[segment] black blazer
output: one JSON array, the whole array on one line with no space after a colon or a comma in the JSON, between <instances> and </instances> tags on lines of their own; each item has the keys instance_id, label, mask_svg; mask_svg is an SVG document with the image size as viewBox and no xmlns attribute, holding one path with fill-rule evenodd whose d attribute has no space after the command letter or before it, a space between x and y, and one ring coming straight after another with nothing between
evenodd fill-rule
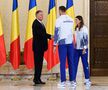
<instances>
[{"instance_id":1,"label":"black blazer","mask_svg":"<svg viewBox=\"0 0 108 90\"><path fill-rule=\"evenodd\" d=\"M48 43L47 39L51 39L51 35L46 33L46 31L45 26L36 19L36 21L35 19L32 26L33 40L33 45L32 43L33 47L33 51L35 52L46 51L48 48Z\"/></svg>"}]
</instances>

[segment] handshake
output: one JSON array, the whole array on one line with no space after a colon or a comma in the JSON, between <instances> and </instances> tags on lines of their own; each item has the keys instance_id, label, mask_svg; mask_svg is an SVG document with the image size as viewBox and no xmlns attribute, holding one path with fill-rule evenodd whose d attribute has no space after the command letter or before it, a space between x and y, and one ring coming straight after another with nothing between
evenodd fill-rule
<instances>
[{"instance_id":1,"label":"handshake","mask_svg":"<svg viewBox=\"0 0 108 90\"><path fill-rule=\"evenodd\" d=\"M51 39L54 39L54 35L51 35Z\"/></svg>"}]
</instances>

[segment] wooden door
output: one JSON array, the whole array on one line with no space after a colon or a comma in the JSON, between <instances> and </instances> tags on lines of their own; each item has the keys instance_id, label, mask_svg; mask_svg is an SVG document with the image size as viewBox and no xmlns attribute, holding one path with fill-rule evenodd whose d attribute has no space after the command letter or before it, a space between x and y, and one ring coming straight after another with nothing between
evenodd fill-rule
<instances>
[{"instance_id":1,"label":"wooden door","mask_svg":"<svg viewBox=\"0 0 108 90\"><path fill-rule=\"evenodd\" d=\"M90 60L91 76L108 76L108 0L91 0L90 3Z\"/></svg>"}]
</instances>

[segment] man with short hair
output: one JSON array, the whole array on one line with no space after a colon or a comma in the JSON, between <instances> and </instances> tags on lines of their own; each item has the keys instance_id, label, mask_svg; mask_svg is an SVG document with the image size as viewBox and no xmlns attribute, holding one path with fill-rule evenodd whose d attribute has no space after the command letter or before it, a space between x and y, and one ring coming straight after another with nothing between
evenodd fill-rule
<instances>
[{"instance_id":1,"label":"man with short hair","mask_svg":"<svg viewBox=\"0 0 108 90\"><path fill-rule=\"evenodd\" d=\"M51 39L51 35L46 33L46 30L44 24L42 23L43 17L43 11L42 10L38 10L36 13L36 18L33 23L32 27L33 39L33 45L34 59L35 69L34 78L33 82L36 84L45 84L45 82L42 82L41 79L41 75L43 63L43 59L44 53L48 48L48 43L47 39Z\"/></svg>"},{"instance_id":2,"label":"man with short hair","mask_svg":"<svg viewBox=\"0 0 108 90\"><path fill-rule=\"evenodd\" d=\"M59 12L60 16L56 21L55 31L54 40L54 53L55 51L57 43L58 45L59 54L60 62L60 73L61 81L58 85L58 86L63 87L65 87L66 83L66 70L65 72L66 66L66 57L67 57L69 69L69 83L67 83L73 86L75 86L75 81L74 83L75 77L74 64L73 60L74 62L73 58L74 60L74 54L73 39L73 32L72 34L74 22L72 18L67 15L66 14L66 8L64 6L60 6L59 8Z\"/></svg>"}]
</instances>

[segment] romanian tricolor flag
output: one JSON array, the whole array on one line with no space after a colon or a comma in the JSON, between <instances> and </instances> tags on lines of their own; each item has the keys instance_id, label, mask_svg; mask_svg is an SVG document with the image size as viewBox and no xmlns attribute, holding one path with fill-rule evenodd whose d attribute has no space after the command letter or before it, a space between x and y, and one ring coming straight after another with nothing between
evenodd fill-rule
<instances>
[{"instance_id":1,"label":"romanian tricolor flag","mask_svg":"<svg viewBox=\"0 0 108 90\"><path fill-rule=\"evenodd\" d=\"M67 0L67 6L66 4L67 11L67 15L69 15L74 21L73 33L74 33L75 27L75 18L74 5L73 0ZM73 36L74 38L73 42L75 43L76 42L75 35Z\"/></svg>"},{"instance_id":2,"label":"romanian tricolor flag","mask_svg":"<svg viewBox=\"0 0 108 90\"><path fill-rule=\"evenodd\" d=\"M74 21L73 32L74 34L75 26L75 18L74 7L73 0L67 0L66 9L68 10L66 11L67 15L69 15ZM73 33L73 43L74 45L76 41L75 36ZM68 64L66 64L66 67L68 67Z\"/></svg>"},{"instance_id":3,"label":"romanian tricolor flag","mask_svg":"<svg viewBox=\"0 0 108 90\"><path fill-rule=\"evenodd\" d=\"M54 35L55 24L56 20L56 11L55 4L55 0L49 0L49 4L48 17L46 29L47 29L47 33L52 34L50 35ZM48 70L50 70L56 65L59 63L58 51L56 51L55 55L53 52L53 41L55 40L49 40L48 47L48 49L45 54L45 58L47 62L47 66ZM58 49L57 48L57 50L58 50Z\"/></svg>"},{"instance_id":4,"label":"romanian tricolor flag","mask_svg":"<svg viewBox=\"0 0 108 90\"><path fill-rule=\"evenodd\" d=\"M20 38L19 25L18 11L18 4L17 0L13 0L13 4L12 15L12 24L11 37L10 51L10 61L14 69L18 69L20 64Z\"/></svg>"},{"instance_id":5,"label":"romanian tricolor flag","mask_svg":"<svg viewBox=\"0 0 108 90\"><path fill-rule=\"evenodd\" d=\"M6 53L5 46L4 37L2 24L1 15L0 16L0 66L1 66L6 63Z\"/></svg>"},{"instance_id":6,"label":"romanian tricolor flag","mask_svg":"<svg viewBox=\"0 0 108 90\"><path fill-rule=\"evenodd\" d=\"M35 19L36 19L35 14L37 9L36 8L37 4L36 6L36 0L30 0L29 5L28 19L26 33L25 41L24 48L24 57L25 65L26 65L28 69L33 69L34 67L34 59L32 47L32 37L33 39L32 30L32 25Z\"/></svg>"},{"instance_id":7,"label":"romanian tricolor flag","mask_svg":"<svg viewBox=\"0 0 108 90\"><path fill-rule=\"evenodd\" d=\"M67 12L66 10L67 14L68 15L74 20L75 20L75 16L74 7L73 0L67 0L67 6L66 4Z\"/></svg>"}]
</instances>

